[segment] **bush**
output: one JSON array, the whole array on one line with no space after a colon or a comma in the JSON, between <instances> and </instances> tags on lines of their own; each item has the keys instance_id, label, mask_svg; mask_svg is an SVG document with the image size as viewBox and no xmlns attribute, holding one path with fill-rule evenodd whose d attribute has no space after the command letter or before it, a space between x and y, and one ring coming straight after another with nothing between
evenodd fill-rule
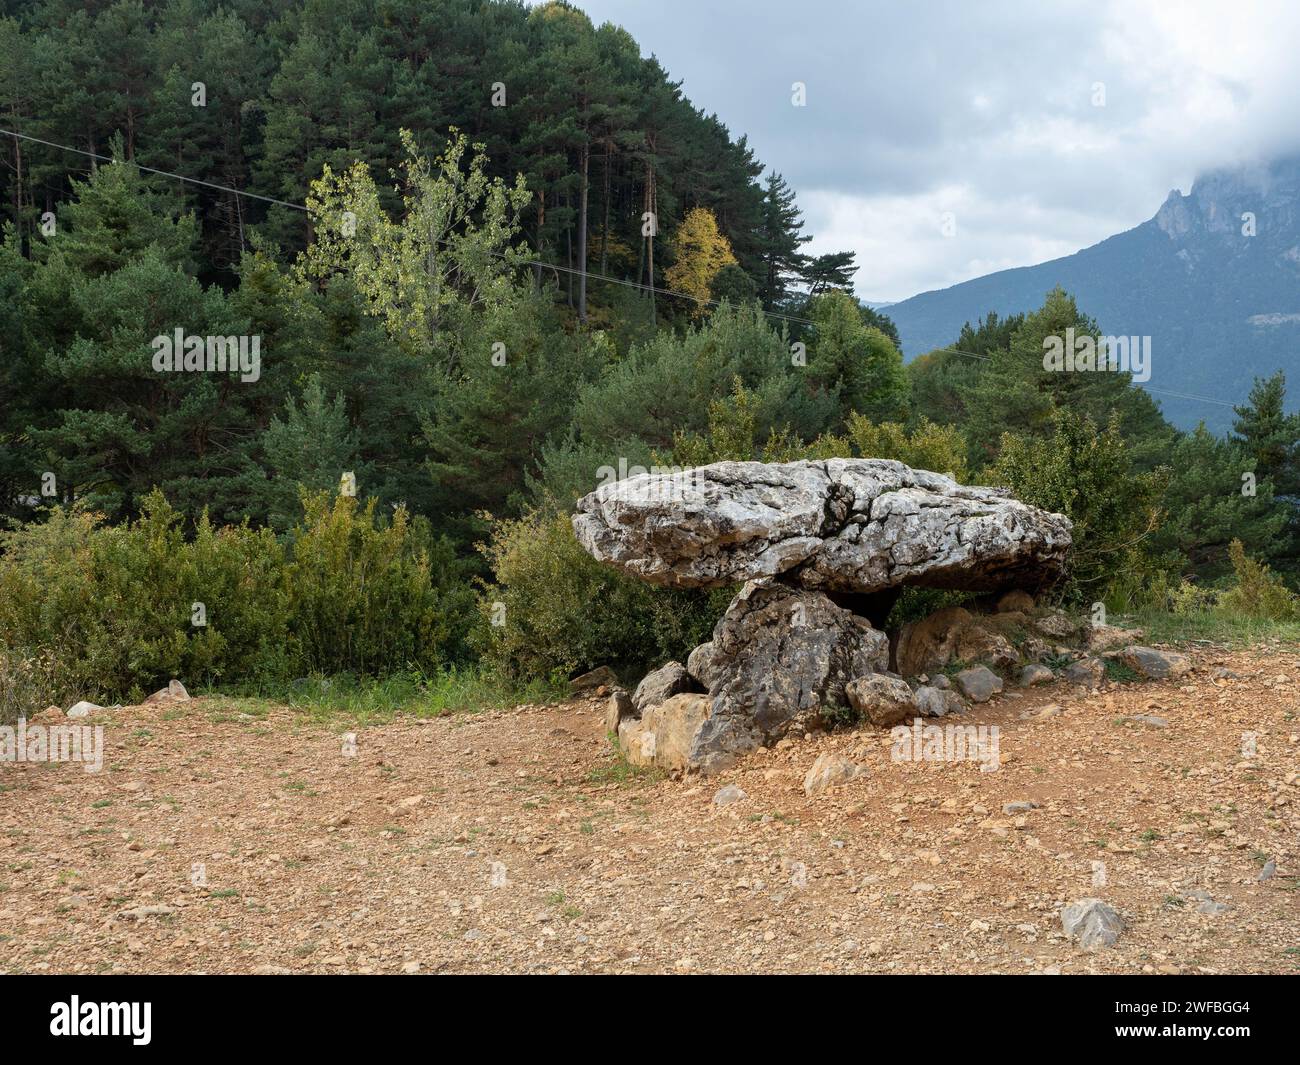
<instances>
[{"instance_id":1,"label":"bush","mask_svg":"<svg viewBox=\"0 0 1300 1065\"><path fill-rule=\"evenodd\" d=\"M496 583L486 588L481 605L487 623L479 632L481 651L490 666L513 678L559 680L603 663L620 669L639 670L671 658L682 660L695 645L706 640L734 590L701 591L656 589L596 561L577 542L567 515L543 508L516 520L497 522L491 542L483 547Z\"/></svg>"},{"instance_id":2,"label":"bush","mask_svg":"<svg viewBox=\"0 0 1300 1065\"><path fill-rule=\"evenodd\" d=\"M474 595L449 543L432 539L423 519L409 520L405 509L399 507L387 524L376 523L374 498L360 509L354 497L321 494L304 499L305 522L294 531L291 562L287 566L290 624L299 645L300 670L378 675L413 667L429 672L464 657L474 612Z\"/></svg>"},{"instance_id":3,"label":"bush","mask_svg":"<svg viewBox=\"0 0 1300 1065\"><path fill-rule=\"evenodd\" d=\"M998 462L982 475L981 482L1008 486L1021 501L1069 517L1073 523L1070 569L1063 591L1068 599L1081 602L1106 601L1118 578L1128 582L1149 577L1162 567L1144 550L1162 518L1159 503L1169 472L1137 473L1115 416L1103 431L1087 416L1061 410L1052 415L1050 438L1003 434Z\"/></svg>"},{"instance_id":4,"label":"bush","mask_svg":"<svg viewBox=\"0 0 1300 1065\"><path fill-rule=\"evenodd\" d=\"M1235 540L1230 544L1229 555L1236 579L1235 585L1220 596L1218 607L1222 611L1239 616L1276 621L1300 620L1300 597L1289 591L1279 577L1271 572L1269 567L1247 557L1241 540Z\"/></svg>"},{"instance_id":5,"label":"bush","mask_svg":"<svg viewBox=\"0 0 1300 1065\"><path fill-rule=\"evenodd\" d=\"M50 705L69 705L76 700L75 690L70 684L65 671L56 657L48 651L37 655L26 655L0 649L0 724L14 724L19 717L31 717Z\"/></svg>"},{"instance_id":6,"label":"bush","mask_svg":"<svg viewBox=\"0 0 1300 1065\"><path fill-rule=\"evenodd\" d=\"M354 498L320 495L305 499L306 515L285 545L268 530L243 525L214 528L203 514L191 540L182 535L183 518L157 491L149 496L136 523L104 528L99 515L78 510L54 510L44 523L30 523L0 537L0 650L13 662L48 652L59 665L61 690L94 700L134 699L178 676L191 685L289 677L319 669L377 675L412 667L434 670L463 656L473 616L473 596L444 543L432 541L423 522L410 523L401 508L387 524L376 520L374 503L360 510Z\"/></svg>"},{"instance_id":7,"label":"bush","mask_svg":"<svg viewBox=\"0 0 1300 1065\"><path fill-rule=\"evenodd\" d=\"M280 658L290 651L282 551L272 535L242 526L214 530L203 516L194 541L186 542L181 531L182 517L156 492L145 501L141 517L133 524L107 528L96 513L55 510L46 522L24 525L0 539L0 648L18 656L50 651L81 698L135 697L177 675L193 683L267 667L267 656Z\"/></svg>"}]
</instances>

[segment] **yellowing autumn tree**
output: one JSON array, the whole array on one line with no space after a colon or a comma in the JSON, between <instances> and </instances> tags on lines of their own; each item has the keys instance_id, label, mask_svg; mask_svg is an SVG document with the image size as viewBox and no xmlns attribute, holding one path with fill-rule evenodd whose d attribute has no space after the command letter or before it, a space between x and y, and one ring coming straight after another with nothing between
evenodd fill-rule
<instances>
[{"instance_id":1,"label":"yellowing autumn tree","mask_svg":"<svg viewBox=\"0 0 1300 1065\"><path fill-rule=\"evenodd\" d=\"M720 231L713 213L706 208L696 207L689 212L678 228L673 243L676 260L664 275L670 289L694 297L697 302L692 315L698 318L704 314L711 298L714 278L723 267L737 263L729 242Z\"/></svg>"}]
</instances>

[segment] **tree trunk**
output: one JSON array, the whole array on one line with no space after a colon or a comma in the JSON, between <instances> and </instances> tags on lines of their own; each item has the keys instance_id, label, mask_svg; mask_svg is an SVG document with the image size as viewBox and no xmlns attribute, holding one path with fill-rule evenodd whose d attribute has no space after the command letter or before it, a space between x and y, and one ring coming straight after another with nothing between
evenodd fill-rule
<instances>
[{"instance_id":1,"label":"tree trunk","mask_svg":"<svg viewBox=\"0 0 1300 1065\"><path fill-rule=\"evenodd\" d=\"M566 226L566 236L567 294L567 304L571 310L573 306L573 257L572 224Z\"/></svg>"},{"instance_id":2,"label":"tree trunk","mask_svg":"<svg viewBox=\"0 0 1300 1065\"><path fill-rule=\"evenodd\" d=\"M15 151L14 214L14 224L21 240L22 233L22 152L20 139L15 135L14 140Z\"/></svg>"},{"instance_id":3,"label":"tree trunk","mask_svg":"<svg viewBox=\"0 0 1300 1065\"><path fill-rule=\"evenodd\" d=\"M653 164L648 163L648 172L647 193L652 222L648 239L648 267L649 293L651 304L651 323L657 322L655 297L654 260L654 241L658 223L657 204L657 198L655 186L655 176ZM653 141L651 147L653 152Z\"/></svg>"},{"instance_id":4,"label":"tree trunk","mask_svg":"<svg viewBox=\"0 0 1300 1065\"><path fill-rule=\"evenodd\" d=\"M603 205L601 265L600 269L603 276L608 274L608 255L610 196L610 142L606 141L605 147Z\"/></svg>"},{"instance_id":5,"label":"tree trunk","mask_svg":"<svg viewBox=\"0 0 1300 1065\"><path fill-rule=\"evenodd\" d=\"M578 245L579 292L578 313L580 321L585 322L587 317L586 305L587 287L587 250L590 144L584 144L581 151L581 163Z\"/></svg>"}]
</instances>

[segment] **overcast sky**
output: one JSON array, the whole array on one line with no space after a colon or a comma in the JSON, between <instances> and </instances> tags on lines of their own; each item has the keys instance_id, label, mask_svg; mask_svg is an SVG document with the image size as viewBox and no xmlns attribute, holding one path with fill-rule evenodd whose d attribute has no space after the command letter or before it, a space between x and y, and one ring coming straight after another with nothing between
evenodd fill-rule
<instances>
[{"instance_id":1,"label":"overcast sky","mask_svg":"<svg viewBox=\"0 0 1300 1065\"><path fill-rule=\"evenodd\" d=\"M1300 148L1300 5L1294 1L1210 3L1165 0L857 2L850 0L576 0L595 22L620 23L664 65L696 106L717 113L736 136L746 132L760 160L782 173L796 190L817 253L850 248L858 253L857 293L866 300L893 301L1004 268L1033 264L1083 248L1151 217L1173 187L1186 192L1198 170ZM791 105L791 84L806 83L807 106ZM951 214L956 233L944 236L945 214Z\"/></svg>"}]
</instances>

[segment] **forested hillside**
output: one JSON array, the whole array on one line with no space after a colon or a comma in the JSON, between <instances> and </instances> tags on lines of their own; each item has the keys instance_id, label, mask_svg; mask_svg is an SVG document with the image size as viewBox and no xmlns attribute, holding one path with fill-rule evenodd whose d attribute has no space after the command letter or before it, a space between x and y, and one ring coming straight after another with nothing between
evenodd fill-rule
<instances>
[{"instance_id":1,"label":"forested hillside","mask_svg":"<svg viewBox=\"0 0 1300 1065\"><path fill-rule=\"evenodd\" d=\"M0 59L0 189L6 219L0 253L0 512L18 526L0 541L0 644L21 656L52 648L81 691L116 694L178 675L197 682L344 670L370 675L483 661L515 677L561 677L608 660L643 664L689 650L718 617L717 594L654 591L600 566L574 542L567 516L578 496L642 466L844 455L881 457L1000 486L1075 520L1076 559L1064 597L1119 606L1199 596L1236 574L1276 585L1261 563L1293 576L1300 551L1300 429L1284 411L1284 377L1261 377L1228 436L1176 432L1125 373L1052 374L1041 364L1045 338L1099 327L1066 291L1042 292L1039 310L968 324L955 346L904 367L892 321L853 298L851 253L811 257L794 191L622 31L557 2L530 8L507 0L270 0L80 3L3 4ZM214 348L238 362L214 366Z\"/></svg>"}]
</instances>

